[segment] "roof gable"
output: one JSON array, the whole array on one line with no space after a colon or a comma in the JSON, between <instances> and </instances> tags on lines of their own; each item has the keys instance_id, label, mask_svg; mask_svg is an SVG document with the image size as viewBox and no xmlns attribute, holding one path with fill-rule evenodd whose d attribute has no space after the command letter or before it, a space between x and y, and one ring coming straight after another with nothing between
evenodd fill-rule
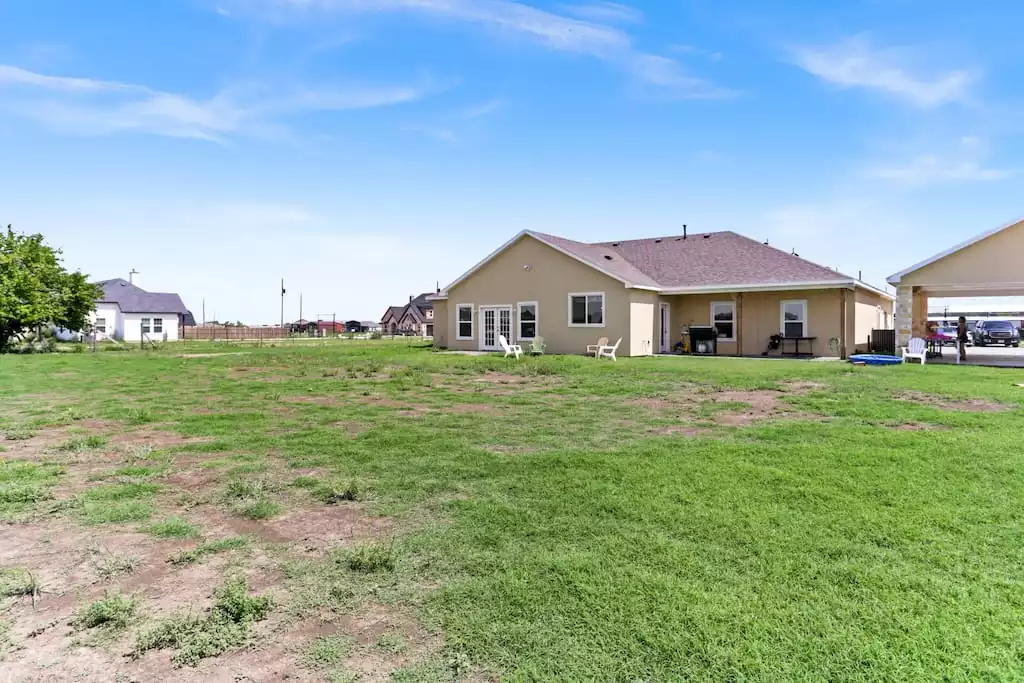
<instances>
[{"instance_id":1,"label":"roof gable","mask_svg":"<svg viewBox=\"0 0 1024 683\"><path fill-rule=\"evenodd\" d=\"M1024 219L1018 219L976 236L951 248L937 254L906 269L887 277L888 284L897 285L903 277L907 276L948 257L965 250L991 237L1016 227L1024 225Z\"/></svg>"}]
</instances>

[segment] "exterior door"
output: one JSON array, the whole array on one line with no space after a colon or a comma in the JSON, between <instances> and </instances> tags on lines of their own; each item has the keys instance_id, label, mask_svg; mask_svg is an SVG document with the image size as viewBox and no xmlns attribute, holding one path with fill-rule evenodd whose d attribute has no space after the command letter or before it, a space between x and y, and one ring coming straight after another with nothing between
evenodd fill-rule
<instances>
[{"instance_id":1,"label":"exterior door","mask_svg":"<svg viewBox=\"0 0 1024 683\"><path fill-rule=\"evenodd\" d=\"M498 351L502 349L498 339L499 335L503 335L509 343L514 343L512 332L513 310L511 306L496 307L496 306L486 307L481 306L480 311L481 328L480 335L480 350L487 351Z\"/></svg>"},{"instance_id":2,"label":"exterior door","mask_svg":"<svg viewBox=\"0 0 1024 683\"><path fill-rule=\"evenodd\" d=\"M668 303L660 303L660 353L668 353L671 349L670 311L670 307Z\"/></svg>"}]
</instances>

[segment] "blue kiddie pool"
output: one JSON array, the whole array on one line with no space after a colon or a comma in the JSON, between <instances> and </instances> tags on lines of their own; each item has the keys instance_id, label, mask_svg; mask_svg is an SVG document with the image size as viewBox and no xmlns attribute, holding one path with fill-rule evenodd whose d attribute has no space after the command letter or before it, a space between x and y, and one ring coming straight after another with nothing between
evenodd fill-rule
<instances>
[{"instance_id":1,"label":"blue kiddie pool","mask_svg":"<svg viewBox=\"0 0 1024 683\"><path fill-rule=\"evenodd\" d=\"M895 356L880 354L858 354L849 357L850 363L872 365L896 365L902 363L902 358Z\"/></svg>"}]
</instances>

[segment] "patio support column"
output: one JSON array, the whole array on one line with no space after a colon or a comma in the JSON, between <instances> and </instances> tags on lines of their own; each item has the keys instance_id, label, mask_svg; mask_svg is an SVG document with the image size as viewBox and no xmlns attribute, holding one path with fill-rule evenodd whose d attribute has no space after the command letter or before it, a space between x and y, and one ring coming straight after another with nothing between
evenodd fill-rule
<instances>
[{"instance_id":1,"label":"patio support column","mask_svg":"<svg viewBox=\"0 0 1024 683\"><path fill-rule=\"evenodd\" d=\"M928 296L918 288L915 288L913 299L912 332L912 336L923 338L927 336Z\"/></svg>"},{"instance_id":2,"label":"patio support column","mask_svg":"<svg viewBox=\"0 0 1024 683\"><path fill-rule=\"evenodd\" d=\"M736 340L737 356L744 356L743 341L743 293L738 293L736 297L736 314L734 322L734 333Z\"/></svg>"},{"instance_id":3,"label":"patio support column","mask_svg":"<svg viewBox=\"0 0 1024 683\"><path fill-rule=\"evenodd\" d=\"M895 321L896 339L897 347L907 346L912 335L914 296L913 288L910 286L898 286L895 305Z\"/></svg>"}]
</instances>

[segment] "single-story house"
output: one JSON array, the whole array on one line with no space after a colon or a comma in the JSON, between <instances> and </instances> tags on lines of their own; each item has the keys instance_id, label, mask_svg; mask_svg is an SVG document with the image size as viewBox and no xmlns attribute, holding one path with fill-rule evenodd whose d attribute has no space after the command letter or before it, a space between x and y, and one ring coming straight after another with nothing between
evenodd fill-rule
<instances>
[{"instance_id":1,"label":"single-story house","mask_svg":"<svg viewBox=\"0 0 1024 683\"><path fill-rule=\"evenodd\" d=\"M376 332L381 331L382 327L380 323L368 320L360 321L364 332Z\"/></svg>"},{"instance_id":2,"label":"single-story house","mask_svg":"<svg viewBox=\"0 0 1024 683\"><path fill-rule=\"evenodd\" d=\"M381 319L381 327L388 335L400 334L430 337L434 336L434 305L431 299L437 293L425 293L415 297L410 295L408 304L404 306L390 306Z\"/></svg>"},{"instance_id":3,"label":"single-story house","mask_svg":"<svg viewBox=\"0 0 1024 683\"><path fill-rule=\"evenodd\" d=\"M857 279L730 231L599 243L585 243L529 230L518 234L431 298L437 322L434 346L462 350L499 350L498 334L517 344L542 336L550 353L582 353L599 338L622 339L618 354L636 356L671 351L685 329L709 325L717 337L717 352L722 355L762 355L773 335L802 339L802 351L818 356L844 356L866 346L872 329L891 327L894 297Z\"/></svg>"},{"instance_id":4,"label":"single-story house","mask_svg":"<svg viewBox=\"0 0 1024 683\"><path fill-rule=\"evenodd\" d=\"M920 262L889 277L888 282L896 288L895 328L898 345L905 346L912 336L925 337L930 297L942 298L1017 296L1024 296L1024 275L1021 270L1021 256L1024 252L1024 220L1018 220L986 232Z\"/></svg>"},{"instance_id":5,"label":"single-story house","mask_svg":"<svg viewBox=\"0 0 1024 683\"><path fill-rule=\"evenodd\" d=\"M141 341L144 334L147 341L175 341L182 337L181 328L186 325L195 325L194 318L176 293L155 293L146 291L132 283L120 278L98 282L102 289L102 294L90 316L90 323L99 339L108 338L128 342Z\"/></svg>"}]
</instances>

